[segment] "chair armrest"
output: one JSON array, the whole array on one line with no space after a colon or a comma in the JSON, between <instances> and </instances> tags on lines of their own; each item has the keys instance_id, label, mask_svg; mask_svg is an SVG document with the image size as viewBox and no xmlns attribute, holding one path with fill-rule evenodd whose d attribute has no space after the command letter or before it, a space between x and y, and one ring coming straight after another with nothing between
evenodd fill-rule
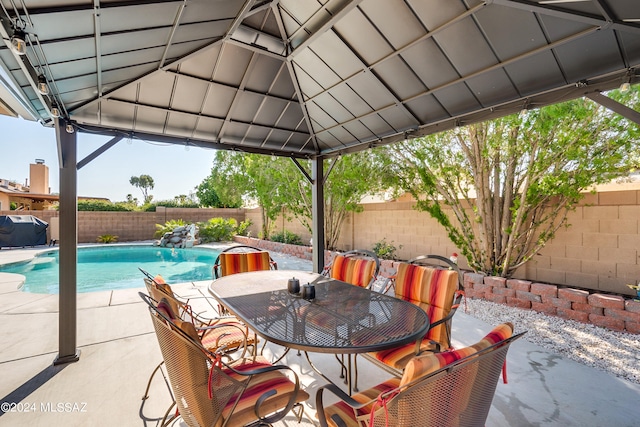
<instances>
[{"instance_id":1,"label":"chair armrest","mask_svg":"<svg viewBox=\"0 0 640 427\"><path fill-rule=\"evenodd\" d=\"M324 409L323 398L323 391L327 390L331 392L344 402L355 410L360 409L372 403L374 401L370 401L363 403L358 402L348 395L334 384L328 384L319 388L316 394L316 404L317 414L321 427L327 427L328 425ZM340 427L346 427L345 422L340 418L336 416L332 417L333 422Z\"/></svg>"}]
</instances>

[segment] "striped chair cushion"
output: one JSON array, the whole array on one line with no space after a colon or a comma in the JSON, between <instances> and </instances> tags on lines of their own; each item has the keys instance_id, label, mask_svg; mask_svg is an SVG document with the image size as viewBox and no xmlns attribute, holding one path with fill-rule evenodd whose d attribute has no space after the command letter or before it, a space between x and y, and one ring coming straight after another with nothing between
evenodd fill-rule
<instances>
[{"instance_id":1,"label":"striped chair cushion","mask_svg":"<svg viewBox=\"0 0 640 427\"><path fill-rule=\"evenodd\" d=\"M513 332L513 325L510 323L504 323L496 327L478 342L470 346L455 350L429 354L422 356L415 357L408 362L404 371L401 383L403 385L415 380L420 377L428 374L465 357L469 356L478 352L512 336Z\"/></svg>"},{"instance_id":2,"label":"striped chair cushion","mask_svg":"<svg viewBox=\"0 0 640 427\"><path fill-rule=\"evenodd\" d=\"M281 371L273 371L263 374L255 375L249 379L248 385L242 394L234 410L234 405L238 395L237 392L228 402L222 412L222 416L225 420L230 417L228 425L244 425L256 419L254 409L257 398L266 391L274 389L277 393L265 401L261 415L265 416L285 406L294 390L295 386ZM244 372L272 365L265 358L259 356L255 358L240 359L231 365L236 370ZM249 377L238 374L226 368L222 372L239 381L246 381ZM307 400L310 396L300 388L296 401L300 402Z\"/></svg>"},{"instance_id":3,"label":"striped chair cushion","mask_svg":"<svg viewBox=\"0 0 640 427\"><path fill-rule=\"evenodd\" d=\"M396 297L413 303L423 308L429 317L430 322L433 323L447 316L451 310L456 291L458 287L458 273L453 270L446 270L405 263L399 263L397 272L395 288ZM449 348L449 339L446 327L444 323L429 329L426 338L438 342L445 349Z\"/></svg>"},{"instance_id":4,"label":"striped chair cushion","mask_svg":"<svg viewBox=\"0 0 640 427\"><path fill-rule=\"evenodd\" d=\"M265 251L257 251L259 252L235 253L221 253L219 257L219 261L221 276L225 276L238 273L256 271L268 270L271 268L269 252Z\"/></svg>"},{"instance_id":5,"label":"striped chair cushion","mask_svg":"<svg viewBox=\"0 0 640 427\"><path fill-rule=\"evenodd\" d=\"M330 272L330 277L338 280L362 287L367 287L373 278L376 266L375 261L350 257L346 257L342 255L336 255L333 260Z\"/></svg>"},{"instance_id":6,"label":"striped chair cushion","mask_svg":"<svg viewBox=\"0 0 640 427\"><path fill-rule=\"evenodd\" d=\"M235 319L231 318L232 319L221 319L211 323L214 325L236 325L234 326L222 326L211 329L206 329L201 338L202 345L206 348L213 351L221 347L225 347L225 351L232 351L242 346L246 338L249 345L255 341L249 334L247 327Z\"/></svg>"},{"instance_id":7,"label":"striped chair cushion","mask_svg":"<svg viewBox=\"0 0 640 427\"><path fill-rule=\"evenodd\" d=\"M331 418L332 415L338 415L345 423L349 427L362 427L363 424L359 423L358 418L367 419L373 407L372 403L356 411L343 401L338 402L325 408L325 412L329 426L337 427ZM400 378L392 378L371 388L352 396L358 402L363 403L375 400L380 394L396 389L400 384Z\"/></svg>"},{"instance_id":8,"label":"striped chair cushion","mask_svg":"<svg viewBox=\"0 0 640 427\"><path fill-rule=\"evenodd\" d=\"M353 396L356 401L363 403L374 401L383 393L389 392L404 386L422 377L430 374L454 362L477 353L477 352L512 336L514 326L510 323L505 323L496 327L481 340L473 345L456 350L428 354L412 358L406 365L402 378L394 378ZM352 407L340 400L339 402L325 408L328 424L333 427L337 425L329 418L334 414L339 415L348 427L361 427L367 424L358 421L369 421L369 416L373 406L373 402L360 410L355 411ZM452 425L457 425L458 420L456 414L460 414L467 406L470 390L451 382L447 390L437 389L438 395L447 395L447 402L439 402L438 406L450 406L448 413L452 414ZM467 368L466 375L477 375L477 365L472 365ZM384 416L384 408L377 404L375 416ZM422 403L428 411L432 402L426 401ZM435 384L430 384L425 387L436 386Z\"/></svg>"}]
</instances>

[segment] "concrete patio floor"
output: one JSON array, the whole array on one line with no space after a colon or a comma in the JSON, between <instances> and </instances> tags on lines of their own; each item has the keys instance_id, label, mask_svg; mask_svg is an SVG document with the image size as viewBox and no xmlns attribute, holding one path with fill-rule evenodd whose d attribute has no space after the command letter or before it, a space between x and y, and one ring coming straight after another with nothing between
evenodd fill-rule
<instances>
[{"instance_id":1,"label":"concrete patio floor","mask_svg":"<svg viewBox=\"0 0 640 427\"><path fill-rule=\"evenodd\" d=\"M141 289L98 292L78 295L78 347L81 351L80 362L52 367L58 346L58 296L19 292L16 277L0 273L0 331L4 344L0 349L0 403L10 403L9 412L0 411L0 426L85 426L90 425L155 426L171 400L161 377L156 377L142 415L140 411L141 399L149 376L161 357L148 312L137 294ZM640 386L567 359L521 339L513 344L508 355L508 384L499 383L486 426L640 426ZM291 351L282 362L295 369L312 398L306 404L304 426L315 425L315 390L325 382L313 372L304 358ZM493 327L459 311L452 325L455 346L471 345ZM360 388L369 387L387 378L389 374L359 358ZM313 354L312 359L324 373L337 373L337 363L332 355ZM288 257L279 259L274 255L281 268L310 270L310 263ZM197 296L206 291L208 282L175 286L179 293ZM291 415L277 425L282 426L299 425ZM18 251L0 251L0 262L5 262L9 252L18 257ZM282 348L268 345L267 354L281 354Z\"/></svg>"}]
</instances>

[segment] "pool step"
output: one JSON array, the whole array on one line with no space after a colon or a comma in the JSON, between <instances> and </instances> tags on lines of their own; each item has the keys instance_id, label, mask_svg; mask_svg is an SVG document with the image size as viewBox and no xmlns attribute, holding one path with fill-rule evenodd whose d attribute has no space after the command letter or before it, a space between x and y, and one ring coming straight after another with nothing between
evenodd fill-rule
<instances>
[{"instance_id":1,"label":"pool step","mask_svg":"<svg viewBox=\"0 0 640 427\"><path fill-rule=\"evenodd\" d=\"M36 257L29 263L32 265L32 269L35 270L49 267L56 263L56 259L53 257Z\"/></svg>"}]
</instances>

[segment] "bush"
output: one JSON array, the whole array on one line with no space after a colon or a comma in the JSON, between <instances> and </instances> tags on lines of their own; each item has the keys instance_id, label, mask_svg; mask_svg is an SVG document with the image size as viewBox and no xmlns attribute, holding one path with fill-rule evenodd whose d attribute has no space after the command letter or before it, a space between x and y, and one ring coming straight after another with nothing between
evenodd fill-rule
<instances>
[{"instance_id":1,"label":"bush","mask_svg":"<svg viewBox=\"0 0 640 427\"><path fill-rule=\"evenodd\" d=\"M250 220L245 220L240 223L237 228L235 232L236 235L245 236L249 235L249 231L248 229L251 224L252 226L252 221Z\"/></svg>"},{"instance_id":2,"label":"bush","mask_svg":"<svg viewBox=\"0 0 640 427\"><path fill-rule=\"evenodd\" d=\"M77 204L78 206L78 211L123 211L121 212L135 211L135 205L130 203L122 202L113 202L102 200L78 200Z\"/></svg>"},{"instance_id":3,"label":"bush","mask_svg":"<svg viewBox=\"0 0 640 427\"><path fill-rule=\"evenodd\" d=\"M151 202L142 205L141 209L146 212L155 212L158 206L170 208L198 208L200 207L198 203L190 201L168 200L163 201Z\"/></svg>"},{"instance_id":4,"label":"bush","mask_svg":"<svg viewBox=\"0 0 640 427\"><path fill-rule=\"evenodd\" d=\"M213 218L206 222L198 223L199 231L199 237L202 242L203 243L225 241L230 241L235 234L238 227L237 221L232 218L227 219L219 218Z\"/></svg>"},{"instance_id":5,"label":"bush","mask_svg":"<svg viewBox=\"0 0 640 427\"><path fill-rule=\"evenodd\" d=\"M285 231L273 234L271 236L270 240L276 242L297 245L304 245L300 236L294 233L285 230Z\"/></svg>"},{"instance_id":6,"label":"bush","mask_svg":"<svg viewBox=\"0 0 640 427\"><path fill-rule=\"evenodd\" d=\"M98 236L97 241L99 243L114 243L118 241L118 236L113 235L109 234L105 234L105 235Z\"/></svg>"},{"instance_id":7,"label":"bush","mask_svg":"<svg viewBox=\"0 0 640 427\"><path fill-rule=\"evenodd\" d=\"M386 241L386 238L383 238L382 240L376 243L373 248L373 251L379 258L389 260L396 260L395 253L397 249L395 245L393 245L393 241L389 242ZM402 244L398 247L402 249Z\"/></svg>"}]
</instances>

